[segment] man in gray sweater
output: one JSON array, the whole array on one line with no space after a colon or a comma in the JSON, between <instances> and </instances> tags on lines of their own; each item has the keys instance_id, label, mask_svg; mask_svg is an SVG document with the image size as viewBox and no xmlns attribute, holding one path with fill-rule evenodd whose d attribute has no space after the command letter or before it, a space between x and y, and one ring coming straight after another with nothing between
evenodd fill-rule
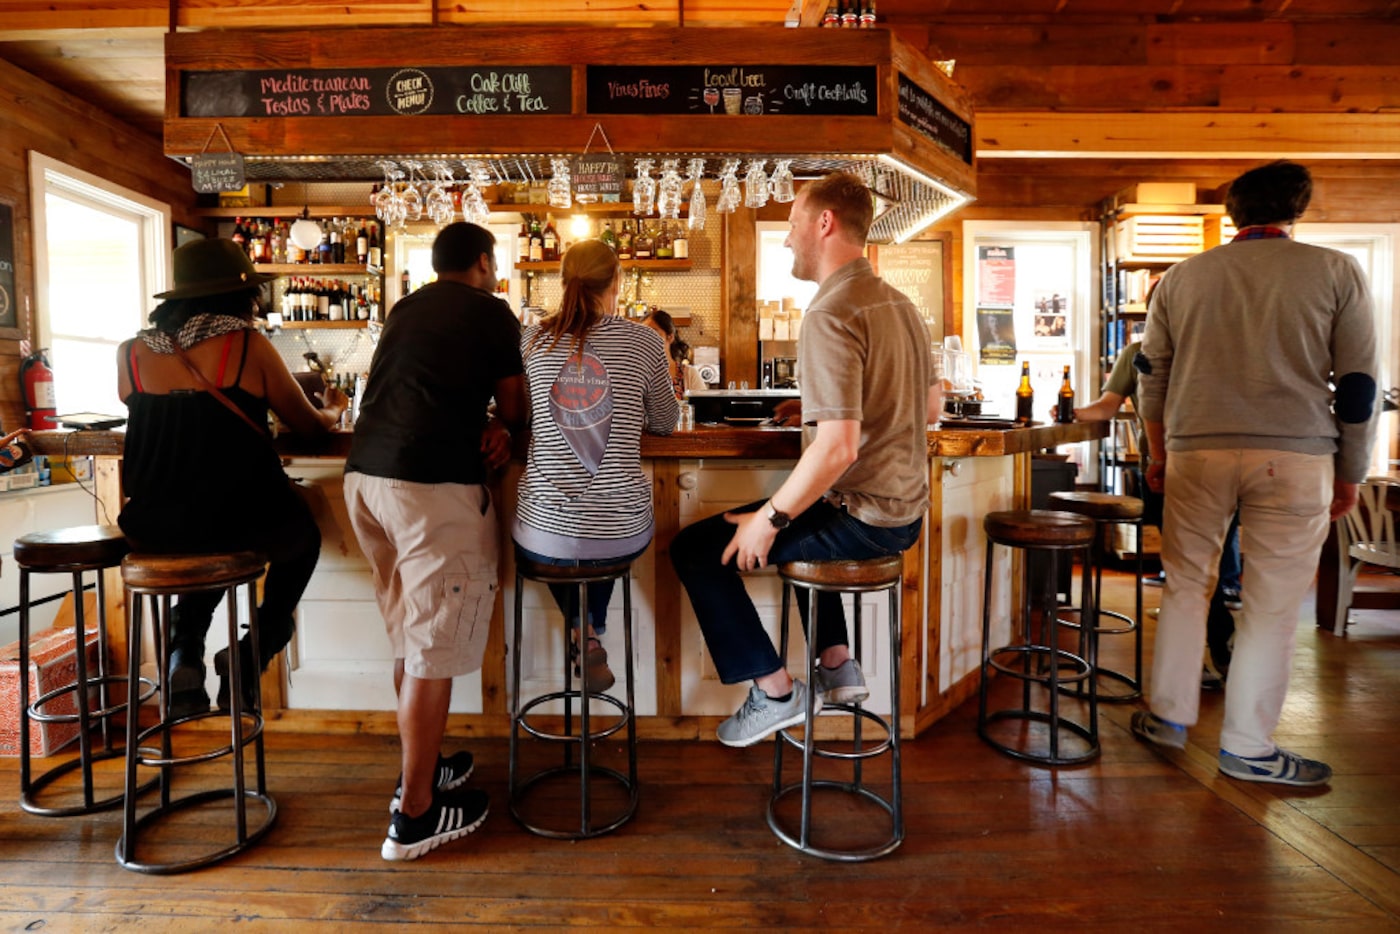
<instances>
[{"instance_id":1,"label":"man in gray sweater","mask_svg":"<svg viewBox=\"0 0 1400 934\"><path fill-rule=\"evenodd\" d=\"M1187 727L1196 724L1205 622L1223 539L1238 504L1247 563L1220 740L1219 771L1240 780L1307 786L1327 783L1331 767L1277 747L1272 738L1286 696L1302 600L1312 580L1329 523L1351 509L1367 470L1377 425L1376 385L1378 366L1374 317L1361 265L1344 253L1294 242L1289 233L1311 197L1308 169L1282 160L1245 172L1230 185L1226 206L1240 231L1232 242L1185 260L1166 272L1153 296L1141 351L1135 360L1151 461L1146 482L1165 494L1162 562L1167 575L1155 645L1149 711L1133 715L1133 733L1159 746L1184 748Z\"/></svg>"}]
</instances>

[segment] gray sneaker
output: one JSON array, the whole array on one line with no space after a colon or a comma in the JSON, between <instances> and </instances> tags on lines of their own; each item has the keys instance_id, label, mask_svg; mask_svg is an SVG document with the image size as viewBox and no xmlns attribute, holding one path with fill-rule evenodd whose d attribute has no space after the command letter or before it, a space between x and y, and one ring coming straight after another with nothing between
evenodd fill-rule
<instances>
[{"instance_id":1,"label":"gray sneaker","mask_svg":"<svg viewBox=\"0 0 1400 934\"><path fill-rule=\"evenodd\" d=\"M733 747L746 747L761 741L779 730L804 723L809 689L802 681L794 679L791 697L787 702L778 702L769 697L756 685L752 686L747 699L736 713L722 722L717 729L718 738L723 744ZM822 701L819 696L814 699L814 714L822 709Z\"/></svg>"},{"instance_id":2,"label":"gray sneaker","mask_svg":"<svg viewBox=\"0 0 1400 934\"><path fill-rule=\"evenodd\" d=\"M1155 745L1181 750L1185 748L1187 731L1184 727L1173 724L1160 718L1148 711L1139 711L1134 713L1131 719L1131 731L1140 738Z\"/></svg>"},{"instance_id":3,"label":"gray sneaker","mask_svg":"<svg viewBox=\"0 0 1400 934\"><path fill-rule=\"evenodd\" d=\"M1275 754L1263 757L1242 757L1221 750L1219 754L1219 771L1227 776L1241 780L1308 787L1326 784L1332 776L1332 768L1321 761L1308 759L1292 752L1276 747Z\"/></svg>"},{"instance_id":4,"label":"gray sneaker","mask_svg":"<svg viewBox=\"0 0 1400 934\"><path fill-rule=\"evenodd\" d=\"M857 703L865 701L870 695L861 668L854 658L849 658L835 669L829 669L819 664L813 677L813 686L824 703L830 704L841 703Z\"/></svg>"}]
</instances>

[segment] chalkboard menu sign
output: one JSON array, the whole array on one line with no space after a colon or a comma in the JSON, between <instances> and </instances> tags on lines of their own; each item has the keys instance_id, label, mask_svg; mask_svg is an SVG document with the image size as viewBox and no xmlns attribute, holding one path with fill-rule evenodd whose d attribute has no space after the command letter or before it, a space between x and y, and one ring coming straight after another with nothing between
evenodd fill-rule
<instances>
[{"instance_id":1,"label":"chalkboard menu sign","mask_svg":"<svg viewBox=\"0 0 1400 934\"><path fill-rule=\"evenodd\" d=\"M920 240L898 245L879 245L878 250L878 273L883 280L903 293L913 302L929 326L933 339L938 340L943 336L945 291L945 243L941 240Z\"/></svg>"},{"instance_id":2,"label":"chalkboard menu sign","mask_svg":"<svg viewBox=\"0 0 1400 934\"><path fill-rule=\"evenodd\" d=\"M596 201L602 196L611 195L620 195L626 173L621 159L614 156L596 156L587 154L574 157L572 165L572 186L575 198L584 203Z\"/></svg>"},{"instance_id":3,"label":"chalkboard menu sign","mask_svg":"<svg viewBox=\"0 0 1400 934\"><path fill-rule=\"evenodd\" d=\"M821 66L716 65L710 66L587 66L587 111L599 114L692 115L751 115L774 114L809 116L877 114L877 71L870 66Z\"/></svg>"},{"instance_id":4,"label":"chalkboard menu sign","mask_svg":"<svg viewBox=\"0 0 1400 934\"><path fill-rule=\"evenodd\" d=\"M972 162L971 125L954 113L928 92L901 73L898 77L898 118L917 132L943 147L969 166Z\"/></svg>"},{"instance_id":5,"label":"chalkboard menu sign","mask_svg":"<svg viewBox=\"0 0 1400 934\"><path fill-rule=\"evenodd\" d=\"M470 114L475 115L524 115L568 113L571 108L571 68L567 66L501 66L485 67L432 67L362 68L244 71L187 71L182 74L181 115L188 117L319 117Z\"/></svg>"},{"instance_id":6,"label":"chalkboard menu sign","mask_svg":"<svg viewBox=\"0 0 1400 934\"><path fill-rule=\"evenodd\" d=\"M0 328L17 328L18 322L15 288L14 242L13 207L0 201Z\"/></svg>"},{"instance_id":7,"label":"chalkboard menu sign","mask_svg":"<svg viewBox=\"0 0 1400 934\"><path fill-rule=\"evenodd\" d=\"M246 185L245 172L245 162L242 153L228 153L202 154L193 157L191 161L192 183L195 191L201 193L238 192Z\"/></svg>"}]
</instances>

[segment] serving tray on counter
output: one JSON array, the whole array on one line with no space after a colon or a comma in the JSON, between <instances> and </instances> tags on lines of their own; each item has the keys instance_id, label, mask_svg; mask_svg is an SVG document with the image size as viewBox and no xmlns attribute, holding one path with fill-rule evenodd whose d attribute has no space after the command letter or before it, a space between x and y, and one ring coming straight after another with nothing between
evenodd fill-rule
<instances>
[{"instance_id":1,"label":"serving tray on counter","mask_svg":"<svg viewBox=\"0 0 1400 934\"><path fill-rule=\"evenodd\" d=\"M978 416L972 417L952 418L946 417L941 419L938 424L938 429L963 430L1003 430L1021 427L1027 427L1012 419ZM1031 426L1040 424L1032 421Z\"/></svg>"}]
</instances>

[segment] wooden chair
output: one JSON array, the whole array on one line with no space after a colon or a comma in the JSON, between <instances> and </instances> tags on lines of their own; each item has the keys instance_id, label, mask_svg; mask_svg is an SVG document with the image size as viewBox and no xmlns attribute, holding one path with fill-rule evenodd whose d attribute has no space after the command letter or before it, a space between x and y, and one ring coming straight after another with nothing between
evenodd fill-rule
<instances>
[{"instance_id":1,"label":"wooden chair","mask_svg":"<svg viewBox=\"0 0 1400 934\"><path fill-rule=\"evenodd\" d=\"M1370 477L1360 485L1357 505L1337 523L1339 566L1334 634L1343 636L1347 624L1349 611L1352 606L1372 608L1400 608L1400 596L1388 594L1383 596L1372 594L1369 600L1361 601L1354 588L1362 565L1372 565L1400 571L1400 543L1396 536L1395 510L1400 509L1400 481L1384 477Z\"/></svg>"}]
</instances>

